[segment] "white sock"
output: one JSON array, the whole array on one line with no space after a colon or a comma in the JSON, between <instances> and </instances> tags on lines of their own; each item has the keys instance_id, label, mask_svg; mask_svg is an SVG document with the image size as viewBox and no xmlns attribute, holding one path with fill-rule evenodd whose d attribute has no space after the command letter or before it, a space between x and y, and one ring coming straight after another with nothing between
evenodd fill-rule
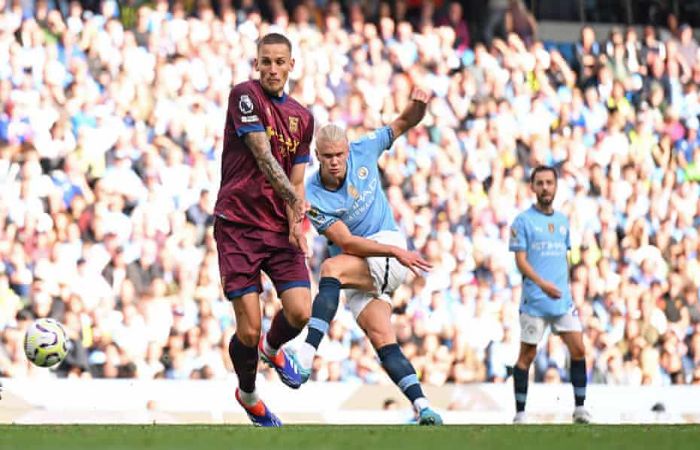
<instances>
[{"instance_id":1,"label":"white sock","mask_svg":"<svg viewBox=\"0 0 700 450\"><path fill-rule=\"evenodd\" d=\"M429 402L427 398L423 397L418 397L413 403L415 409L419 412L423 409L429 407Z\"/></svg>"},{"instance_id":2,"label":"white sock","mask_svg":"<svg viewBox=\"0 0 700 450\"><path fill-rule=\"evenodd\" d=\"M298 360L303 368L309 370L311 369L316 352L316 350L311 344L304 342L299 349L297 355Z\"/></svg>"},{"instance_id":3,"label":"white sock","mask_svg":"<svg viewBox=\"0 0 700 450\"><path fill-rule=\"evenodd\" d=\"M266 355L271 356L276 356L277 353L279 349L273 347L269 344L268 340L268 336L266 333L263 339L263 349Z\"/></svg>"},{"instance_id":4,"label":"white sock","mask_svg":"<svg viewBox=\"0 0 700 450\"><path fill-rule=\"evenodd\" d=\"M248 393L239 388L239 394L240 398L246 405L250 406L254 406L259 401L259 397L256 390L250 393Z\"/></svg>"}]
</instances>

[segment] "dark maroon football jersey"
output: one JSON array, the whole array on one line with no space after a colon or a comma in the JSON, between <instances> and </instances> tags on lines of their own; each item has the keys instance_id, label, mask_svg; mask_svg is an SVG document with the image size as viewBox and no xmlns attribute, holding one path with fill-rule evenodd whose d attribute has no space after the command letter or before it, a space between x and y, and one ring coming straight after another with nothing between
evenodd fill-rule
<instances>
[{"instance_id":1,"label":"dark maroon football jersey","mask_svg":"<svg viewBox=\"0 0 700 450\"><path fill-rule=\"evenodd\" d=\"M284 94L279 98L267 95L258 81L248 81L235 86L230 93L227 112L222 160L222 177L215 209L216 215L234 223L251 225L275 232L288 232L288 227L285 203L275 192L259 168L251 151L242 140L246 132L265 131L270 139L272 153L289 177L294 164L307 164L310 159L310 145L314 129L313 118L309 111L292 98Z\"/></svg>"}]
</instances>

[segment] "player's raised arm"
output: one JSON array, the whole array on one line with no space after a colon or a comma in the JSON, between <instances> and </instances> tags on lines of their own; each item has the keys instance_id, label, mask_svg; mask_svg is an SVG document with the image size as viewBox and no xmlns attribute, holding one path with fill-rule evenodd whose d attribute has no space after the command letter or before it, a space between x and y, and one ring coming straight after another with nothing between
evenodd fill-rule
<instances>
[{"instance_id":1,"label":"player's raised arm","mask_svg":"<svg viewBox=\"0 0 700 450\"><path fill-rule=\"evenodd\" d=\"M420 276L420 271L427 271L431 269L432 265L421 257L418 253L409 251L396 246L384 244L358 236L352 235L347 226L341 221L337 221L327 228L324 234L327 238L341 249L344 253L364 258L380 256L396 258L402 264L412 271L415 275Z\"/></svg>"},{"instance_id":2,"label":"player's raised arm","mask_svg":"<svg viewBox=\"0 0 700 450\"><path fill-rule=\"evenodd\" d=\"M425 115L428 102L430 98L430 94L418 87L414 87L409 98L410 102L397 118L389 124L393 135L393 139L397 138L411 128L415 126L422 120Z\"/></svg>"},{"instance_id":3,"label":"player's raised arm","mask_svg":"<svg viewBox=\"0 0 700 450\"><path fill-rule=\"evenodd\" d=\"M305 211L303 199L298 196L293 185L278 162L274 157L272 153L269 139L265 131L245 133L244 141L254 156L261 171L269 182L274 190L285 202L292 210L292 223L300 222L303 218Z\"/></svg>"}]
</instances>

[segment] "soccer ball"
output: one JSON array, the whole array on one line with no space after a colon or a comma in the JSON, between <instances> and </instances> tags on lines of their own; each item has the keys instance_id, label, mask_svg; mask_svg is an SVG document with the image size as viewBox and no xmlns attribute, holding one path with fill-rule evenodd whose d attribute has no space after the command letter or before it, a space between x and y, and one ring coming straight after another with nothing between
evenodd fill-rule
<instances>
[{"instance_id":1,"label":"soccer ball","mask_svg":"<svg viewBox=\"0 0 700 450\"><path fill-rule=\"evenodd\" d=\"M64 359L68 352L68 339L64 327L56 320L49 318L43 318L35 321L30 325L25 335L24 350L27 357L31 362L40 367L50 367L56 365Z\"/></svg>"}]
</instances>

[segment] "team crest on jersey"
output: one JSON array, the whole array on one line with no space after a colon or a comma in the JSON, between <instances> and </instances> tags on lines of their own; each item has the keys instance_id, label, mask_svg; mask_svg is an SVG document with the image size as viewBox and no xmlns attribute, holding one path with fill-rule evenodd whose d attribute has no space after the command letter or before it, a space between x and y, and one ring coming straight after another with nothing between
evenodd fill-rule
<instances>
[{"instance_id":1,"label":"team crest on jersey","mask_svg":"<svg viewBox=\"0 0 700 450\"><path fill-rule=\"evenodd\" d=\"M560 226L559 230L562 235L566 235L566 227L562 225L563 226Z\"/></svg>"},{"instance_id":2,"label":"team crest on jersey","mask_svg":"<svg viewBox=\"0 0 700 450\"><path fill-rule=\"evenodd\" d=\"M351 185L349 185L348 190L348 192L353 199L357 199L359 197L359 193L355 187Z\"/></svg>"},{"instance_id":3,"label":"team crest on jersey","mask_svg":"<svg viewBox=\"0 0 700 450\"><path fill-rule=\"evenodd\" d=\"M248 95L244 94L240 97L239 101L238 106L241 113L246 114L250 114L254 109L254 105L252 101Z\"/></svg>"},{"instance_id":4,"label":"team crest on jersey","mask_svg":"<svg viewBox=\"0 0 700 450\"><path fill-rule=\"evenodd\" d=\"M298 132L299 123L299 119L298 117L290 116L289 119L289 131L293 133Z\"/></svg>"},{"instance_id":5,"label":"team crest on jersey","mask_svg":"<svg viewBox=\"0 0 700 450\"><path fill-rule=\"evenodd\" d=\"M548 223L548 229L550 233L554 233L555 229L555 227L553 223Z\"/></svg>"},{"instance_id":6,"label":"team crest on jersey","mask_svg":"<svg viewBox=\"0 0 700 450\"><path fill-rule=\"evenodd\" d=\"M359 179L363 180L366 179L369 173L369 172L366 166L361 166L358 170L357 174Z\"/></svg>"}]
</instances>

